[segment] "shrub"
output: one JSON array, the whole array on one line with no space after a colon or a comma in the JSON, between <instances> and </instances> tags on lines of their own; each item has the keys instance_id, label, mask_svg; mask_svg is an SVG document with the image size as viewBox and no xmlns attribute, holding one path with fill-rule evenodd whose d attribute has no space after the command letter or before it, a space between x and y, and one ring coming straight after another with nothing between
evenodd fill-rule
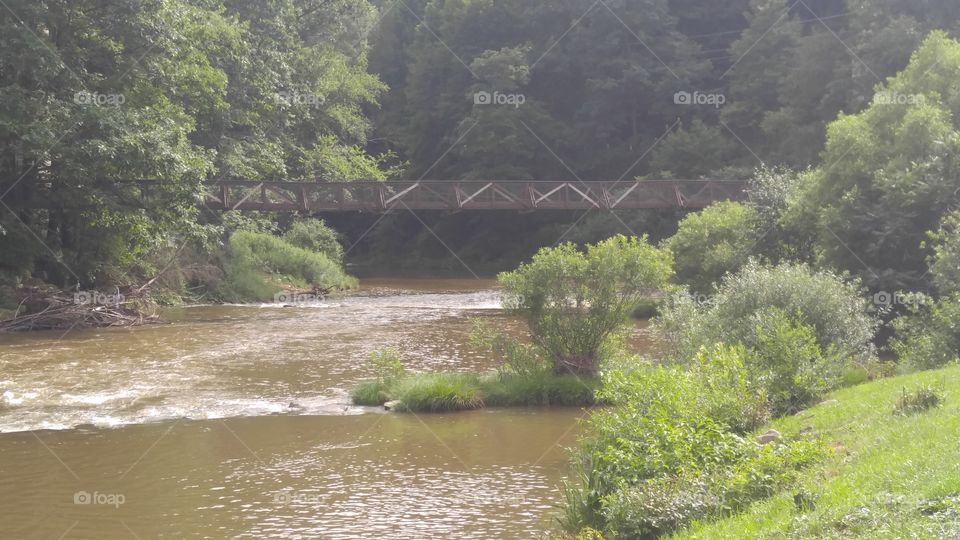
<instances>
[{"instance_id":1,"label":"shrub","mask_svg":"<svg viewBox=\"0 0 960 540\"><path fill-rule=\"evenodd\" d=\"M701 478L683 478L672 476L649 479L636 486L617 491L605 500L602 511L610 537L618 538L654 538L678 528L692 520L705 516L720 503L710 492L710 485Z\"/></svg>"},{"instance_id":2,"label":"shrub","mask_svg":"<svg viewBox=\"0 0 960 540\"><path fill-rule=\"evenodd\" d=\"M670 255L650 245L645 238L628 238L620 235L587 247L585 252L579 252L573 244L541 249L530 262L522 265L515 271L501 274L498 279L507 297L518 299L511 305L507 305L508 310L525 318L529 327L533 343L544 351L556 373L572 373L580 375L592 375L596 373L605 347L626 329L632 309L653 291L665 288L672 274Z\"/></svg>"},{"instance_id":3,"label":"shrub","mask_svg":"<svg viewBox=\"0 0 960 540\"><path fill-rule=\"evenodd\" d=\"M944 398L942 390L930 385L924 385L909 392L904 388L894 407L895 413L904 415L924 412L930 409L938 406L943 402Z\"/></svg>"},{"instance_id":4,"label":"shrub","mask_svg":"<svg viewBox=\"0 0 960 540\"><path fill-rule=\"evenodd\" d=\"M360 382L351 392L351 400L353 404L373 406L383 404L390 400L393 386L406 375L406 371L402 364L401 356L399 350L393 347L371 353L370 361L373 366L376 378L372 380Z\"/></svg>"},{"instance_id":5,"label":"shrub","mask_svg":"<svg viewBox=\"0 0 960 540\"><path fill-rule=\"evenodd\" d=\"M749 348L756 344L757 322L766 310L778 308L795 318L796 322L812 327L818 344L823 349L861 359L869 358L873 352L872 339L879 324L868 301L862 296L858 281L848 282L838 275L824 270L814 271L804 264L786 263L768 267L752 261L739 271L725 278L710 302L700 305L686 295L675 295L661 310L661 314L656 320L657 326L667 339L672 357L680 359L689 358L701 348L718 342L743 343Z\"/></svg>"},{"instance_id":6,"label":"shrub","mask_svg":"<svg viewBox=\"0 0 960 540\"><path fill-rule=\"evenodd\" d=\"M822 458L825 449L820 441L779 442L762 446L742 434L759 426L767 417L764 391L756 389L744 364L750 353L742 346L717 345L700 351L687 366L655 366L635 362L608 371L598 397L616 405L593 413L574 458L579 468L579 484L568 484L563 525L572 532L588 526L603 530L606 536L621 538L644 538L669 532L695 518L716 515L767 496L795 480L797 471Z\"/></svg>"},{"instance_id":7,"label":"shrub","mask_svg":"<svg viewBox=\"0 0 960 540\"><path fill-rule=\"evenodd\" d=\"M919 306L911 306L910 312L894 320L895 337L891 345L899 360L902 371L913 371L939 368L957 359L960 348L960 327L956 324L960 319L960 292L934 302L929 302Z\"/></svg>"},{"instance_id":8,"label":"shrub","mask_svg":"<svg viewBox=\"0 0 960 540\"><path fill-rule=\"evenodd\" d=\"M313 219L304 219L294 222L290 229L283 234L283 239L293 245L311 251L324 254L329 259L337 263L341 263L343 256L343 248L338 239L336 232L327 226L323 220Z\"/></svg>"},{"instance_id":9,"label":"shrub","mask_svg":"<svg viewBox=\"0 0 960 540\"><path fill-rule=\"evenodd\" d=\"M371 353L370 360L374 368L376 374L377 380L386 383L390 383L406 375L406 371L402 363L401 355L398 349L393 347L388 348Z\"/></svg>"},{"instance_id":10,"label":"shrub","mask_svg":"<svg viewBox=\"0 0 960 540\"><path fill-rule=\"evenodd\" d=\"M523 343L514 338L475 319L473 323L474 328L470 336L471 345L485 351L491 352L503 360L497 371L503 375L512 374L527 377L539 378L551 370L550 362L544 349L534 344Z\"/></svg>"},{"instance_id":11,"label":"shrub","mask_svg":"<svg viewBox=\"0 0 960 540\"><path fill-rule=\"evenodd\" d=\"M713 348L700 350L684 375L691 380L692 394L689 398L696 408L702 411L703 415L723 423L736 433L746 433L758 427L769 419L768 390L756 382L751 380L751 375L746 366L746 360L751 357L742 345L732 346L718 344Z\"/></svg>"},{"instance_id":12,"label":"shrub","mask_svg":"<svg viewBox=\"0 0 960 540\"><path fill-rule=\"evenodd\" d=\"M753 226L756 216L753 209L738 202L726 201L713 204L700 212L687 215L680 223L676 234L665 242L665 246L672 252L675 262L676 279L698 293L708 293L714 290L714 285L723 275L737 270L747 261L756 238Z\"/></svg>"},{"instance_id":13,"label":"shrub","mask_svg":"<svg viewBox=\"0 0 960 540\"><path fill-rule=\"evenodd\" d=\"M826 455L826 449L820 441L796 441L792 443L760 446L749 444L739 460L715 464L707 469L687 469L678 474L652 478L617 491L603 500L602 513L610 536L617 538L651 538L670 533L696 519L703 519L741 510L754 501L772 496L779 490L796 483L801 470L822 460Z\"/></svg>"},{"instance_id":14,"label":"shrub","mask_svg":"<svg viewBox=\"0 0 960 540\"><path fill-rule=\"evenodd\" d=\"M291 245L282 239L265 233L238 231L231 236L229 243L229 259L227 263L227 277L223 297L239 300L252 299L267 301L273 299L274 294L284 286L313 286L321 288L349 288L356 285L355 279L343 273L339 265L321 254Z\"/></svg>"},{"instance_id":15,"label":"shrub","mask_svg":"<svg viewBox=\"0 0 960 540\"><path fill-rule=\"evenodd\" d=\"M796 322L779 308L758 312L755 343L748 356L748 364L751 376L765 392L775 415L791 414L818 400L823 394L839 385L846 366L843 357L830 350L824 355L818 344L813 326Z\"/></svg>"}]
</instances>

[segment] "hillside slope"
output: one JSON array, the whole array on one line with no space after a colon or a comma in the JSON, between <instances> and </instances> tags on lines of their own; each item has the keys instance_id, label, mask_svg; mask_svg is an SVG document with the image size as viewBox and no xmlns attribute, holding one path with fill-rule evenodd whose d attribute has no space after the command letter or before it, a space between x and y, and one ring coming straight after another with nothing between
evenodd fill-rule
<instances>
[{"instance_id":1,"label":"hillside slope","mask_svg":"<svg viewBox=\"0 0 960 540\"><path fill-rule=\"evenodd\" d=\"M745 512L719 521L697 523L676 534L673 538L960 538L960 367L955 366L876 381L834 392L822 403L795 416L781 419L772 425L787 438L800 435L821 435L834 452L825 463L807 472L800 486L754 505ZM923 412L904 415L893 411L903 392L930 385L946 398L940 406Z\"/></svg>"}]
</instances>

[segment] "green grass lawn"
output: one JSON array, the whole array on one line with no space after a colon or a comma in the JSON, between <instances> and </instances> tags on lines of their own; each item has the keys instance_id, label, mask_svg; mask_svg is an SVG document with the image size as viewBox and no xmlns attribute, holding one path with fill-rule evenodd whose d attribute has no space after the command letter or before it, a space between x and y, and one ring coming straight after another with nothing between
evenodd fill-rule
<instances>
[{"instance_id":1,"label":"green grass lawn","mask_svg":"<svg viewBox=\"0 0 960 540\"><path fill-rule=\"evenodd\" d=\"M824 463L805 472L801 485L753 505L744 512L721 520L695 523L673 536L677 538L885 538L957 538L960 533L960 366L879 380L836 391L822 403L795 416L779 419L771 424L786 437L822 436L833 453ZM925 385L932 385L941 389L946 398L941 405L923 412L906 415L894 413L895 405L905 389L911 391Z\"/></svg>"}]
</instances>

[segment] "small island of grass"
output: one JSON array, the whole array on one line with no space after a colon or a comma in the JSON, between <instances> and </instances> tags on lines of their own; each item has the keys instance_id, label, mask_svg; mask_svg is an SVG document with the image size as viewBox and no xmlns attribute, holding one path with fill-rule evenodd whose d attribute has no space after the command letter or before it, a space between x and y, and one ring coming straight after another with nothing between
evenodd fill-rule
<instances>
[{"instance_id":1,"label":"small island of grass","mask_svg":"<svg viewBox=\"0 0 960 540\"><path fill-rule=\"evenodd\" d=\"M650 245L646 238L616 236L580 251L572 243L543 249L528 263L511 272L500 274L498 280L503 290L504 308L527 321L531 341L523 342L477 323L472 342L503 359L501 366L492 373L405 373L397 351L392 349L372 355L377 377L359 384L350 394L355 405L381 405L393 401L391 409L398 411L427 412L475 409L487 406L554 406L589 405L595 403L600 365L624 354L623 339L630 326L630 315L652 292L666 290L673 273L670 252Z\"/></svg>"}]
</instances>

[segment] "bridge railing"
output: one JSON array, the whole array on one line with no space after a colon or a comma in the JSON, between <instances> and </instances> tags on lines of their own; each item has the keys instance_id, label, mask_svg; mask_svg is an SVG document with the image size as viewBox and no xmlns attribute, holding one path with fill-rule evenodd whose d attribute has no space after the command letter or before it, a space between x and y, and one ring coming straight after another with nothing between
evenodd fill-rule
<instances>
[{"instance_id":1,"label":"bridge railing","mask_svg":"<svg viewBox=\"0 0 960 540\"><path fill-rule=\"evenodd\" d=\"M230 180L208 184L205 204L212 209L317 212L341 212L345 211L382 212L394 209L429 210L516 210L520 211L585 209L702 208L718 200L740 200L745 198L743 182L715 180L663 180L582 182L576 181L418 181L310 183L288 182L265 182Z\"/></svg>"}]
</instances>

